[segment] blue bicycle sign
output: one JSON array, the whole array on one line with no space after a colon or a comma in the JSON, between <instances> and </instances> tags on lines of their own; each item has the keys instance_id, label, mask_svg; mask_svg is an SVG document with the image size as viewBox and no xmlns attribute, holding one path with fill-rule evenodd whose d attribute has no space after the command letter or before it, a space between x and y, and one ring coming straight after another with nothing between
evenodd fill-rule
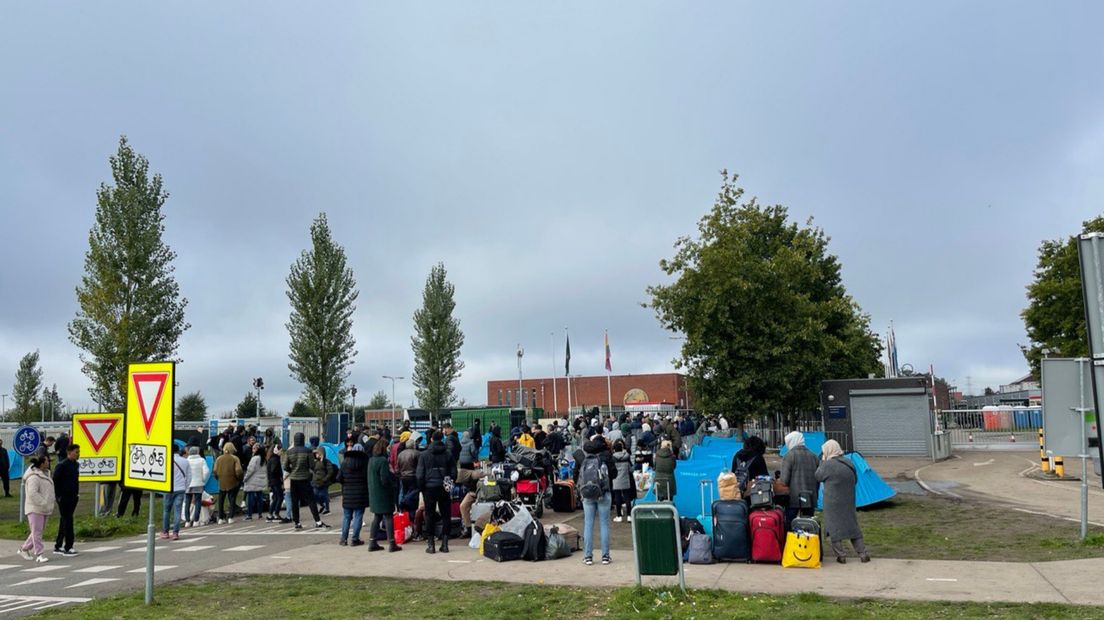
<instances>
[{"instance_id":1,"label":"blue bicycle sign","mask_svg":"<svg viewBox=\"0 0 1104 620\"><path fill-rule=\"evenodd\" d=\"M30 425L17 428L13 437L14 448L19 455L24 456L30 456L38 449L41 444L41 435L39 431Z\"/></svg>"}]
</instances>

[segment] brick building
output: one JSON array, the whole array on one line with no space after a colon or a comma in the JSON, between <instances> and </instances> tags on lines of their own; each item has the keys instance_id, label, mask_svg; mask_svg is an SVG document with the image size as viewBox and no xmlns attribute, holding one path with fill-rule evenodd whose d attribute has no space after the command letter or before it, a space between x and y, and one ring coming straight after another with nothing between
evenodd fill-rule
<instances>
[{"instance_id":1,"label":"brick building","mask_svg":"<svg viewBox=\"0 0 1104 620\"><path fill-rule=\"evenodd\" d=\"M614 375L609 378L614 409L622 407L627 403L662 402L674 404L680 409L693 409L693 399L690 393L686 376L678 373L657 373L659 374ZM492 380L487 383L487 406L529 407L536 406L544 409L550 417L552 413L563 416L568 413L568 382L566 378L556 377L554 397L552 378L527 378L522 379L522 390L519 395L518 379ZM571 393L570 406L575 407L607 407L607 376L576 376L571 379Z\"/></svg>"}]
</instances>

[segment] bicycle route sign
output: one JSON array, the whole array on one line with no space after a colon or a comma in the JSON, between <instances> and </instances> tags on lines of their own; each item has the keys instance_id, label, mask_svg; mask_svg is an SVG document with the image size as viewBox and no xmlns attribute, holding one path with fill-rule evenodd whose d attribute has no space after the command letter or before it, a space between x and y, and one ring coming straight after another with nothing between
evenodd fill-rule
<instances>
[{"instance_id":1,"label":"bicycle route sign","mask_svg":"<svg viewBox=\"0 0 1104 620\"><path fill-rule=\"evenodd\" d=\"M175 362L157 362L153 363L137 363L129 365L127 383L127 409L125 417L125 447L123 453L123 483L128 487L166 493L173 491L171 474L173 441Z\"/></svg>"},{"instance_id":2,"label":"bicycle route sign","mask_svg":"<svg viewBox=\"0 0 1104 620\"><path fill-rule=\"evenodd\" d=\"M73 415L71 435L76 443L82 446L81 455L79 459L79 478L81 482L111 482L120 480L122 475L120 465L123 453L123 427L124 413L87 413Z\"/></svg>"},{"instance_id":3,"label":"bicycle route sign","mask_svg":"<svg viewBox=\"0 0 1104 620\"><path fill-rule=\"evenodd\" d=\"M18 454L25 457L30 456L37 450L41 444L41 434L38 430L31 426L24 426L17 428L13 436L14 448Z\"/></svg>"}]
</instances>

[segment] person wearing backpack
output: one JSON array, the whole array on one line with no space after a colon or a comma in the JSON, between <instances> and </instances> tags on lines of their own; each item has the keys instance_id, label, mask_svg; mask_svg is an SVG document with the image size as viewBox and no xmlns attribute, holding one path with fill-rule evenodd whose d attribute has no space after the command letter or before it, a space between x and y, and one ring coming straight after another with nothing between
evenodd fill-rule
<instances>
[{"instance_id":1,"label":"person wearing backpack","mask_svg":"<svg viewBox=\"0 0 1104 620\"><path fill-rule=\"evenodd\" d=\"M654 487L656 491L656 500L661 501L672 501L676 493L676 485L674 473L676 466L677 455L673 450L671 440L663 440L655 458L655 470Z\"/></svg>"},{"instance_id":2,"label":"person wearing backpack","mask_svg":"<svg viewBox=\"0 0 1104 620\"><path fill-rule=\"evenodd\" d=\"M602 565L608 565L611 561L609 547L612 480L616 479L617 471L608 444L600 433L594 432L582 447L582 458L576 458L574 477L584 507L584 564L588 566L593 565L593 527L596 515L599 521L602 556Z\"/></svg>"},{"instance_id":3,"label":"person wearing backpack","mask_svg":"<svg viewBox=\"0 0 1104 620\"><path fill-rule=\"evenodd\" d=\"M769 476L764 456L766 449L765 443L759 436L750 436L744 443L744 447L735 454L733 458L731 471L737 476L741 494L746 497L750 488L750 483L760 476Z\"/></svg>"}]
</instances>

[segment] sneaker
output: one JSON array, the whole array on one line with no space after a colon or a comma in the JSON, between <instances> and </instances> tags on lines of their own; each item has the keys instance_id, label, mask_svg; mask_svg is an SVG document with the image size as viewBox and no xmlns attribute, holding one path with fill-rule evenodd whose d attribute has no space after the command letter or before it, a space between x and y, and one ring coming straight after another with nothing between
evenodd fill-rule
<instances>
[{"instance_id":1,"label":"sneaker","mask_svg":"<svg viewBox=\"0 0 1104 620\"><path fill-rule=\"evenodd\" d=\"M338 544L340 545L338 546L347 546L348 544L346 540L339 540Z\"/></svg>"},{"instance_id":2,"label":"sneaker","mask_svg":"<svg viewBox=\"0 0 1104 620\"><path fill-rule=\"evenodd\" d=\"M53 553L56 555L63 555L64 553L62 549L57 547L53 548Z\"/></svg>"},{"instance_id":3,"label":"sneaker","mask_svg":"<svg viewBox=\"0 0 1104 620\"><path fill-rule=\"evenodd\" d=\"M48 558L45 554L41 554L34 558L34 562L40 563L44 563L49 562L49 556Z\"/></svg>"},{"instance_id":4,"label":"sneaker","mask_svg":"<svg viewBox=\"0 0 1104 620\"><path fill-rule=\"evenodd\" d=\"M163 540L166 540L170 538L169 532L167 531L163 531L159 534L159 538Z\"/></svg>"},{"instance_id":5,"label":"sneaker","mask_svg":"<svg viewBox=\"0 0 1104 620\"><path fill-rule=\"evenodd\" d=\"M303 528L303 526L299 523L295 523L294 528L294 530L302 530Z\"/></svg>"},{"instance_id":6,"label":"sneaker","mask_svg":"<svg viewBox=\"0 0 1104 620\"><path fill-rule=\"evenodd\" d=\"M621 523L622 522L622 518L621 516L617 516L613 518L613 522Z\"/></svg>"},{"instance_id":7,"label":"sneaker","mask_svg":"<svg viewBox=\"0 0 1104 620\"><path fill-rule=\"evenodd\" d=\"M604 565L608 565L611 563L611 559L609 555L604 555L603 557L602 555L601 563Z\"/></svg>"},{"instance_id":8,"label":"sneaker","mask_svg":"<svg viewBox=\"0 0 1104 620\"><path fill-rule=\"evenodd\" d=\"M632 522L632 518L633 517L629 516L627 517L626 518L627 522L631 523Z\"/></svg>"},{"instance_id":9,"label":"sneaker","mask_svg":"<svg viewBox=\"0 0 1104 620\"><path fill-rule=\"evenodd\" d=\"M79 553L74 549L69 549L64 551L62 555L66 556L67 557L75 557L79 555Z\"/></svg>"},{"instance_id":10,"label":"sneaker","mask_svg":"<svg viewBox=\"0 0 1104 620\"><path fill-rule=\"evenodd\" d=\"M590 557L585 557L583 562L585 566L589 566L593 565L593 559Z\"/></svg>"},{"instance_id":11,"label":"sneaker","mask_svg":"<svg viewBox=\"0 0 1104 620\"><path fill-rule=\"evenodd\" d=\"M224 519L219 519L217 522L218 525L223 525L227 523L228 522Z\"/></svg>"},{"instance_id":12,"label":"sneaker","mask_svg":"<svg viewBox=\"0 0 1104 620\"><path fill-rule=\"evenodd\" d=\"M251 515L246 517L245 517L244 521L249 522L253 520Z\"/></svg>"},{"instance_id":13,"label":"sneaker","mask_svg":"<svg viewBox=\"0 0 1104 620\"><path fill-rule=\"evenodd\" d=\"M173 532L171 533L170 534L170 540L174 541L179 540L179 535L177 532Z\"/></svg>"},{"instance_id":14,"label":"sneaker","mask_svg":"<svg viewBox=\"0 0 1104 620\"><path fill-rule=\"evenodd\" d=\"M233 518L229 518L225 521L227 521L227 524L232 524L234 523L234 519Z\"/></svg>"},{"instance_id":15,"label":"sneaker","mask_svg":"<svg viewBox=\"0 0 1104 620\"><path fill-rule=\"evenodd\" d=\"M315 528L325 528L329 530L330 526L322 521L317 521L315 525Z\"/></svg>"},{"instance_id":16,"label":"sneaker","mask_svg":"<svg viewBox=\"0 0 1104 620\"><path fill-rule=\"evenodd\" d=\"M865 553L864 554L860 556L860 562L863 563L867 563L871 561L871 558L869 554Z\"/></svg>"},{"instance_id":17,"label":"sneaker","mask_svg":"<svg viewBox=\"0 0 1104 620\"><path fill-rule=\"evenodd\" d=\"M34 560L36 558L29 551L20 549L17 554L24 559L30 561Z\"/></svg>"}]
</instances>

